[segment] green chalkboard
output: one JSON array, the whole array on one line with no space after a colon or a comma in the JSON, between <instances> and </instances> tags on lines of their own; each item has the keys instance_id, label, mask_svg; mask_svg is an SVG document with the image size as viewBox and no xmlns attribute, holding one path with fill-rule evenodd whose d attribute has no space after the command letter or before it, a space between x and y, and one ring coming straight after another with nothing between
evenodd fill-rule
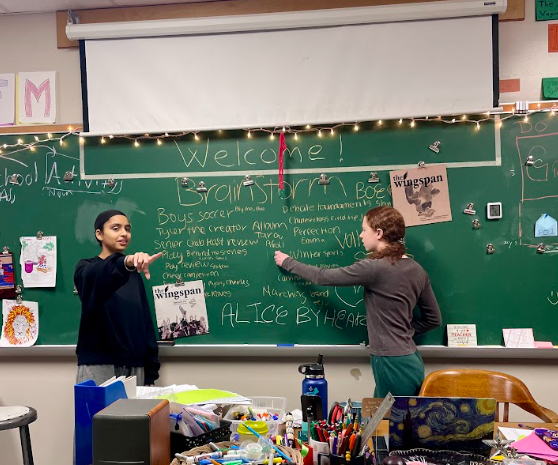
<instances>
[{"instance_id":1,"label":"green chalkboard","mask_svg":"<svg viewBox=\"0 0 558 465\"><path fill-rule=\"evenodd\" d=\"M407 229L408 251L428 270L446 323L476 323L479 344L500 344L505 327L533 327L538 340L554 340L557 323L558 286L555 275L558 246L556 238L534 239L534 223L543 212L558 217L558 120L546 114L532 117L529 122L509 119L499 131L490 123L483 123L478 131L473 123L418 122L414 128L394 122L364 126L356 133L349 127L332 135L301 134L297 142L288 134L285 200L277 195L277 139L255 134L249 140L244 132L201 134L198 142L190 136L158 145L155 140L134 147L131 140L112 139L101 145L98 138L86 140L82 147L85 175L100 179L62 181L64 171L80 172L80 145L77 138L68 138L64 147L55 142L43 143L35 151L6 149L0 157L0 246L8 245L19 256L19 237L40 231L58 237L58 276L56 289L24 289L24 299L40 302L40 344L75 344L80 314L79 298L73 294L73 267L80 258L98 254L92 227L94 216L105 208L117 208L129 213L133 228L132 250L163 251L165 256L153 266L151 285L173 283L179 275L183 280L204 280L211 334L178 340L186 344L292 344L358 344L367 339L361 288L319 288L281 271L273 263L273 251L279 248L306 263L333 267L347 265L364 256L358 237L362 215L370 207L391 204L388 169L425 163L447 163L453 221ZM486 202L502 201L503 219L495 221L486 220ZM445 340L443 328L426 335L419 343L441 345ZM462 212L473 201L482 227L474 231L471 217ZM380 184L367 183L371 166L378 168ZM8 178L13 172L24 176L21 186L9 185ZM317 185L321 171L332 178L329 186ZM203 181L209 190L205 195L196 191L197 182ZM248 173L256 183L246 188L241 182ZM547 243L547 253L537 255L536 244ZM534 155L535 166L525 167L526 156ZM16 137L0 137L0 144L15 142ZM488 242L496 247L493 256L485 253ZM108 177L116 178L115 188L105 183ZM184 175L191 181L185 189L180 182ZM438 140L439 154L428 148Z\"/></svg>"}]
</instances>

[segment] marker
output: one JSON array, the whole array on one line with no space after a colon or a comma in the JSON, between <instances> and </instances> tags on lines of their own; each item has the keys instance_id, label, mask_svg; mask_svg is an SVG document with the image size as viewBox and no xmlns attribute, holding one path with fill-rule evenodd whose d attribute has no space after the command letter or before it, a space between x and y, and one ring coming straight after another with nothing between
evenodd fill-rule
<instances>
[{"instance_id":1,"label":"marker","mask_svg":"<svg viewBox=\"0 0 558 465\"><path fill-rule=\"evenodd\" d=\"M293 347L296 345L294 344L277 344L277 347Z\"/></svg>"},{"instance_id":2,"label":"marker","mask_svg":"<svg viewBox=\"0 0 558 465\"><path fill-rule=\"evenodd\" d=\"M530 429L534 430L535 428L531 426L519 423L518 426L518 427L523 428Z\"/></svg>"},{"instance_id":3,"label":"marker","mask_svg":"<svg viewBox=\"0 0 558 465\"><path fill-rule=\"evenodd\" d=\"M292 459L282 452L279 448L272 444L272 446L279 455L285 459L290 463L293 463ZM242 425L258 438L261 438L262 436L245 423Z\"/></svg>"}]
</instances>

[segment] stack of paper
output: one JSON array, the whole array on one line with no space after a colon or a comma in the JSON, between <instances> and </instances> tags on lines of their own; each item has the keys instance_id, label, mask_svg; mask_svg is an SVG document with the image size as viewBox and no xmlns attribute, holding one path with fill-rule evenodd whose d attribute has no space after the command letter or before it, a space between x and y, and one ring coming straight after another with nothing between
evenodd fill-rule
<instances>
[{"instance_id":1,"label":"stack of paper","mask_svg":"<svg viewBox=\"0 0 558 465\"><path fill-rule=\"evenodd\" d=\"M150 399L154 399L163 396L167 396L181 392L198 389L197 386L184 384L185 385L173 385L168 386L164 387L146 386L141 386L137 387L136 392L137 398Z\"/></svg>"},{"instance_id":2,"label":"stack of paper","mask_svg":"<svg viewBox=\"0 0 558 465\"><path fill-rule=\"evenodd\" d=\"M176 393L176 394L162 396L162 397L181 404L184 405L211 404L250 404L250 399L241 396L235 393L214 389L195 389Z\"/></svg>"},{"instance_id":3,"label":"stack of paper","mask_svg":"<svg viewBox=\"0 0 558 465\"><path fill-rule=\"evenodd\" d=\"M123 383L128 399L136 398L136 389L137 381L136 376L127 377L123 376L118 377L114 376L113 377L101 384L100 387L105 387L115 382L120 381Z\"/></svg>"},{"instance_id":4,"label":"stack of paper","mask_svg":"<svg viewBox=\"0 0 558 465\"><path fill-rule=\"evenodd\" d=\"M552 449L540 438L533 432L530 435L513 443L512 447L520 453L525 454L545 460L553 463L558 461L558 451Z\"/></svg>"},{"instance_id":5,"label":"stack of paper","mask_svg":"<svg viewBox=\"0 0 558 465\"><path fill-rule=\"evenodd\" d=\"M515 328L513 329L503 329L503 335L504 339L505 347L512 348L535 348L535 343L532 328Z\"/></svg>"},{"instance_id":6,"label":"stack of paper","mask_svg":"<svg viewBox=\"0 0 558 465\"><path fill-rule=\"evenodd\" d=\"M533 430L520 428L515 428L499 427L499 430L502 435L504 439L508 440L517 441L531 434Z\"/></svg>"}]
</instances>

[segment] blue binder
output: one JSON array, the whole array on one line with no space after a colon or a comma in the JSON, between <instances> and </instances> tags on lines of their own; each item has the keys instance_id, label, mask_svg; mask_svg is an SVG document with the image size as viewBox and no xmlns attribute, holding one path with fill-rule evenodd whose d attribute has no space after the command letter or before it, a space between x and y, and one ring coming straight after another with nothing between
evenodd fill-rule
<instances>
[{"instance_id":1,"label":"blue binder","mask_svg":"<svg viewBox=\"0 0 558 465\"><path fill-rule=\"evenodd\" d=\"M105 387L98 387L93 380L89 380L74 386L75 416L75 461L76 465L91 465L93 461L92 456L92 419L95 414L119 399L127 399L124 385L121 381L117 381Z\"/></svg>"}]
</instances>

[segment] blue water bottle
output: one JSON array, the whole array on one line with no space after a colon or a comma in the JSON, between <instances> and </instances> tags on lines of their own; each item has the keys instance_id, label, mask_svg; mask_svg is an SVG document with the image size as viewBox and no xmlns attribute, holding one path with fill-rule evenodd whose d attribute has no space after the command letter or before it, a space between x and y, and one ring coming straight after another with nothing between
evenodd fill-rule
<instances>
[{"instance_id":1,"label":"blue water bottle","mask_svg":"<svg viewBox=\"0 0 558 465\"><path fill-rule=\"evenodd\" d=\"M299 365L298 371L305 376L302 385L302 395L316 395L320 397L322 406L323 418L327 420L328 408L328 386L324 374L323 355L319 353L317 364Z\"/></svg>"}]
</instances>

